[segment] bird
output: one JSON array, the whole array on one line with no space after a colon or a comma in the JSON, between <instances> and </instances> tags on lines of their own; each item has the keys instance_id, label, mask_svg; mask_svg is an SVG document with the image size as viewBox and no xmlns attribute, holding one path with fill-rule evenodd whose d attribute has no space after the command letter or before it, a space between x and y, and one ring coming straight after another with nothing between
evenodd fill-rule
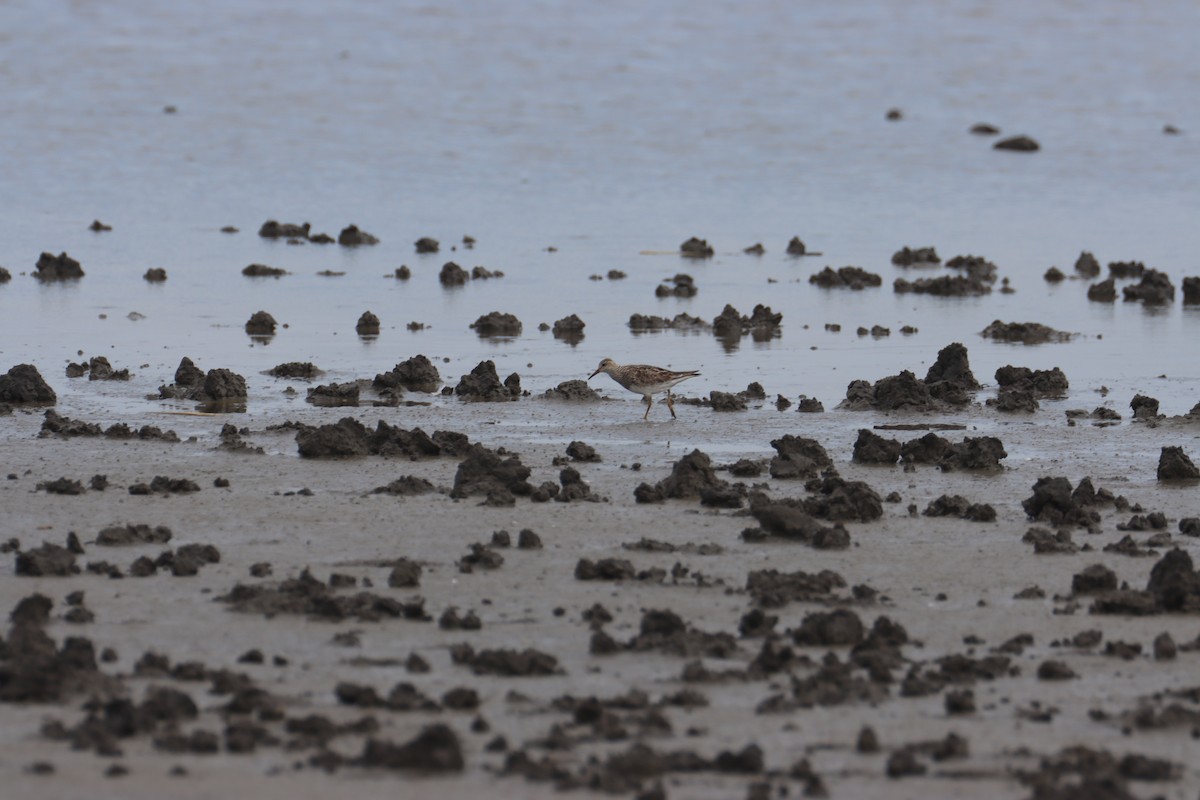
<instances>
[{"instance_id":1,"label":"bird","mask_svg":"<svg viewBox=\"0 0 1200 800\"><path fill-rule=\"evenodd\" d=\"M672 387L682 381L699 375L699 371L674 371L655 366L642 364L622 365L615 362L610 358L603 358L596 370L589 376L588 380L600 373L605 373L627 390L642 395L645 399L647 406L643 419L648 419L648 414L652 404L652 395L666 391L666 403L673 419L677 417L673 409Z\"/></svg>"}]
</instances>

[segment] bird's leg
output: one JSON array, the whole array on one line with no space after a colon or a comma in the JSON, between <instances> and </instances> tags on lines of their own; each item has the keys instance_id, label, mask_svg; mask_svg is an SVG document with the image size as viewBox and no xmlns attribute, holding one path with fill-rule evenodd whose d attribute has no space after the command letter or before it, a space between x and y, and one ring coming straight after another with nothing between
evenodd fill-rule
<instances>
[{"instance_id":1,"label":"bird's leg","mask_svg":"<svg viewBox=\"0 0 1200 800\"><path fill-rule=\"evenodd\" d=\"M677 419L676 415L673 408L673 401L670 389L668 389L666 395L666 403L669 410L673 419Z\"/></svg>"},{"instance_id":2,"label":"bird's leg","mask_svg":"<svg viewBox=\"0 0 1200 800\"><path fill-rule=\"evenodd\" d=\"M651 396L647 395L646 394L645 398L647 405L646 411L643 417L644 421L648 419L648 415L649 411L652 406L652 400Z\"/></svg>"}]
</instances>

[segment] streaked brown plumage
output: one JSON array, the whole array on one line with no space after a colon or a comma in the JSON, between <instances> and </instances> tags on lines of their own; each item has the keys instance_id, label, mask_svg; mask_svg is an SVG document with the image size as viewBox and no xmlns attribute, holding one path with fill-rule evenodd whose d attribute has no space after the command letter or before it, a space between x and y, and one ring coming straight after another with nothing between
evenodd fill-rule
<instances>
[{"instance_id":1,"label":"streaked brown plumage","mask_svg":"<svg viewBox=\"0 0 1200 800\"><path fill-rule=\"evenodd\" d=\"M643 419L647 419L652 403L652 395L666 391L666 403L673 419L677 417L673 409L672 387L682 381L701 374L697 371L674 371L650 365L621 365L608 358L603 358L596 370L588 377L588 381L597 374L604 373L629 391L642 395L645 399L647 406Z\"/></svg>"}]
</instances>

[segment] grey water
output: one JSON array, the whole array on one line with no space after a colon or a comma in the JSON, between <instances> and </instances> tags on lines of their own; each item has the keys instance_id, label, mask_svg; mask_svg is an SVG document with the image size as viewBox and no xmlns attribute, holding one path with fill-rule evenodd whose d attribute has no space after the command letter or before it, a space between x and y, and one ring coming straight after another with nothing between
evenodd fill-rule
<instances>
[{"instance_id":1,"label":"grey water","mask_svg":"<svg viewBox=\"0 0 1200 800\"><path fill-rule=\"evenodd\" d=\"M1200 308L1087 302L1085 280L1049 285L1041 277L1052 264L1068 274L1082 249L1106 262L1138 260L1179 282L1200 272L1200 61L1200 6L1193 2L965 2L675 2L357 2L234 0L187 3L4 0L0 5L0 262L14 276L0 287L0 368L34 362L70 408L113 420L161 407L146 399L186 354L203 368L228 367L248 377L252 412L281 408L283 383L260 374L281 361L311 360L338 381L371 376L418 352L432 357L450 383L487 357L536 392L591 372L602 357L703 371L682 392L737 391L758 380L771 396L808 394L833 408L850 380L926 369L946 343L962 341L982 382L1004 364L1064 369L1073 386L1063 408L1108 404L1123 412L1135 391L1159 397L1164 413L1183 414L1200 398ZM891 254L905 245L987 257L1016 290L975 299L894 294ZM630 313L715 317L728 302L747 315L758 302L784 314L781 337L728 349L710 334L631 333ZM381 239L377 246L290 245L255 235L267 219L301 223L334 235L351 222ZM1028 347L984 341L978 333L992 320L1041 322L1079 335L1068 343ZM67 380L62 368L80 355L103 355L136 373L130 385ZM856 265L883 276L882 288L820 291L807 278L824 266ZM28 275L42 251L70 253L87 272L78 282L42 285ZM515 340L481 340L467 326L493 309L515 313L525 325ZM1001 152L967 130L980 121L1039 141L1037 153ZM505 272L505 277L444 290L436 275L448 260ZM286 324L266 346L250 341L241 326L259 308ZM585 339L574 347L537 328L574 312L586 322ZM691 299L655 298L654 287L679 271L693 275L700 292ZM703 262L678 258L678 245L692 235L708 239L717 255ZM380 337L362 341L353 324L369 308L384 322ZM248 279L239 274L251 262L289 270L281 279ZM822 256L791 259L783 250L793 235ZM423 235L441 240L441 253L417 256L411 243ZM169 272L161 286L141 280L151 266ZM859 337L855 328L890 327L887 338ZM408 282L387 277L403 263L413 270ZM625 271L625 280L589 280L612 269ZM112 226L110 233L87 230L94 218ZM741 252L760 241L765 256Z\"/></svg>"}]
</instances>

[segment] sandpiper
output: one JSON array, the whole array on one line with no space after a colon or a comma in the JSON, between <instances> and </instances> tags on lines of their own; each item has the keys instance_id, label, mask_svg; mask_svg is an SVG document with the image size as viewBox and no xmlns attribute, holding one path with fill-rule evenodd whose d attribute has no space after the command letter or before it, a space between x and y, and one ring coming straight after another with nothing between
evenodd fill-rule
<instances>
[{"instance_id":1,"label":"sandpiper","mask_svg":"<svg viewBox=\"0 0 1200 800\"><path fill-rule=\"evenodd\" d=\"M605 373L626 389L643 396L647 405L643 419L646 420L652 404L652 395L666 391L666 403L672 418L676 418L671 390L677 383L700 374L698 371L674 371L650 365L621 365L608 358L603 358L594 372L589 375L588 380L600 373Z\"/></svg>"}]
</instances>

